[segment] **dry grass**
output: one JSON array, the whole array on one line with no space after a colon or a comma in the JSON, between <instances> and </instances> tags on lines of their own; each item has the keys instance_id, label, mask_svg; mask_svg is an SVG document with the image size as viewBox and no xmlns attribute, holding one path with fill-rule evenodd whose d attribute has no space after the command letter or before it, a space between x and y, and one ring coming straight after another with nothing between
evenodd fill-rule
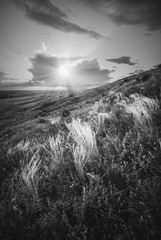
<instances>
[{"instance_id":1,"label":"dry grass","mask_svg":"<svg viewBox=\"0 0 161 240\"><path fill-rule=\"evenodd\" d=\"M100 113L98 112L104 112L105 106L105 104L104 104L102 99L96 102L95 103L93 106L93 111Z\"/></svg>"},{"instance_id":2,"label":"dry grass","mask_svg":"<svg viewBox=\"0 0 161 240\"><path fill-rule=\"evenodd\" d=\"M61 118L60 117L56 117L54 118L49 118L49 120L51 123L52 126L53 124L56 128L60 123Z\"/></svg>"},{"instance_id":3,"label":"dry grass","mask_svg":"<svg viewBox=\"0 0 161 240\"><path fill-rule=\"evenodd\" d=\"M66 124L70 132L68 137L71 137L74 142L73 144L69 144L74 160L75 165L79 176L82 182L83 180L83 183L85 179L84 174L85 176L84 169L88 162L89 163L92 170L92 168L93 164L98 155L95 133L92 129L89 123L85 122L81 122L80 119L73 119L71 123L70 124Z\"/></svg>"},{"instance_id":4,"label":"dry grass","mask_svg":"<svg viewBox=\"0 0 161 240\"><path fill-rule=\"evenodd\" d=\"M113 117L112 112L105 113L103 112L104 113L99 113L94 117L93 115L94 120L95 118L94 125L95 125L94 128L97 134L101 134L101 132L105 132L106 130L106 123L112 119Z\"/></svg>"},{"instance_id":5,"label":"dry grass","mask_svg":"<svg viewBox=\"0 0 161 240\"><path fill-rule=\"evenodd\" d=\"M73 119L71 123L67 124L66 125L70 132L70 135L77 145L83 146L86 152L88 152L89 157L96 154L97 156L98 149L97 151L97 146L96 141L95 134L91 127L89 123L85 122L81 122L80 119Z\"/></svg>"},{"instance_id":6,"label":"dry grass","mask_svg":"<svg viewBox=\"0 0 161 240\"><path fill-rule=\"evenodd\" d=\"M127 114L132 116L134 121L135 127L138 127L143 129L146 131L151 131L153 127L152 124L152 115L159 107L157 101L153 99L147 98L147 97L136 94L131 94L133 95L130 95L129 99L124 99L117 103L116 106L117 107L122 108L122 115L124 116ZM125 114L123 112L124 110ZM130 103L129 101L130 98Z\"/></svg>"},{"instance_id":7,"label":"dry grass","mask_svg":"<svg viewBox=\"0 0 161 240\"><path fill-rule=\"evenodd\" d=\"M25 195L30 198L30 197L34 199L38 199L38 187L39 183L43 176L43 172L40 167L41 165L41 160L38 152L36 152L32 157L30 161L24 166L22 166L21 171L20 178L20 182L21 190L23 193Z\"/></svg>"},{"instance_id":8,"label":"dry grass","mask_svg":"<svg viewBox=\"0 0 161 240\"><path fill-rule=\"evenodd\" d=\"M85 149L83 145L77 145L76 147L74 143L71 150L73 155L75 166L81 181L83 182L85 181L84 170L85 166L89 159L88 157L88 153Z\"/></svg>"},{"instance_id":9,"label":"dry grass","mask_svg":"<svg viewBox=\"0 0 161 240\"><path fill-rule=\"evenodd\" d=\"M53 136L49 136L49 137L44 145L42 145L42 147L45 151L46 156L46 160L49 166L50 170L52 170L54 169L61 164L64 160L64 155L63 157L64 149L64 136L62 134L58 134L55 139Z\"/></svg>"},{"instance_id":10,"label":"dry grass","mask_svg":"<svg viewBox=\"0 0 161 240\"><path fill-rule=\"evenodd\" d=\"M30 142L27 138L26 140L24 140L17 144L15 148L16 148L21 151L28 151L29 150Z\"/></svg>"},{"instance_id":11,"label":"dry grass","mask_svg":"<svg viewBox=\"0 0 161 240\"><path fill-rule=\"evenodd\" d=\"M157 100L153 99L151 99L142 95L137 94L133 94L128 97L130 98L124 97L122 93L117 93L104 100L105 101L101 100L100 101L95 103L93 107L93 109L90 113L90 119L89 119L92 125L93 125L96 132L99 133L103 131L108 130L106 124L107 122L112 123L113 121L117 127L121 126L121 122L130 124L131 122L131 127L134 127L143 131L146 133L151 133L153 128L153 124L152 117L153 113L159 108Z\"/></svg>"},{"instance_id":12,"label":"dry grass","mask_svg":"<svg viewBox=\"0 0 161 240\"><path fill-rule=\"evenodd\" d=\"M161 141L159 133L153 123L153 112L159 108L156 100L135 94L127 98L120 94L110 93L108 98L96 103L93 110L85 120L67 118L60 120L56 117L51 124L41 124L42 132L38 127L34 138L30 131L28 137L17 145L17 139L13 145L9 145L11 154L9 155L5 146L1 154L1 163L0 176L2 180L1 191L0 224L1 234L4 240L6 235L10 239L27 239L39 237L41 239L87 239L91 237L91 239L158 239L160 232L160 194L160 157ZM48 135L45 128L49 128ZM153 131L151 135L146 132ZM16 233L16 236L11 236Z\"/></svg>"},{"instance_id":13,"label":"dry grass","mask_svg":"<svg viewBox=\"0 0 161 240\"><path fill-rule=\"evenodd\" d=\"M28 139L24 139L26 140L23 140L16 145L15 147L11 148L8 149L8 154L11 155L15 153L17 151L27 152L32 149L30 147L30 141Z\"/></svg>"},{"instance_id":14,"label":"dry grass","mask_svg":"<svg viewBox=\"0 0 161 240\"><path fill-rule=\"evenodd\" d=\"M8 150L8 154L12 155L16 153L16 152L20 152L24 154L28 153L35 154L33 153L40 149L41 144L38 138L34 138L30 139L27 138L21 141L13 147L9 147ZM43 137L41 137L41 141L45 142L47 140Z\"/></svg>"}]
</instances>

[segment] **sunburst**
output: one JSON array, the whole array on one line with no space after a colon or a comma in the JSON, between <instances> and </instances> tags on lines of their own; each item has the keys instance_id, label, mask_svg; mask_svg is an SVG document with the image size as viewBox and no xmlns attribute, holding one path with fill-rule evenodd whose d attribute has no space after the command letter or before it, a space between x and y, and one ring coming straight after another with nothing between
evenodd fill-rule
<instances>
[{"instance_id":1,"label":"sunburst","mask_svg":"<svg viewBox=\"0 0 161 240\"><path fill-rule=\"evenodd\" d=\"M59 77L66 78L70 76L71 70L71 69L68 63L66 63L62 65L58 68L57 73Z\"/></svg>"}]
</instances>

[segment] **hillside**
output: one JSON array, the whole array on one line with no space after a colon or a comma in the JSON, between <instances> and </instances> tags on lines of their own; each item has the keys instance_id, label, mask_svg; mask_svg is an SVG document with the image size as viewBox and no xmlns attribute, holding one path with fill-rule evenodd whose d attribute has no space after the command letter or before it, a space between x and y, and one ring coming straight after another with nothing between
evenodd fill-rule
<instances>
[{"instance_id":1,"label":"hillside","mask_svg":"<svg viewBox=\"0 0 161 240\"><path fill-rule=\"evenodd\" d=\"M0 239L7 240L38 239L73 240L77 239L86 240L106 239L113 240L130 240L161 239L161 181L161 119L161 67L159 66L154 69L134 75L100 87L80 93L75 93L37 92L1 94L0 105L1 112L0 119L0 207Z\"/></svg>"}]
</instances>

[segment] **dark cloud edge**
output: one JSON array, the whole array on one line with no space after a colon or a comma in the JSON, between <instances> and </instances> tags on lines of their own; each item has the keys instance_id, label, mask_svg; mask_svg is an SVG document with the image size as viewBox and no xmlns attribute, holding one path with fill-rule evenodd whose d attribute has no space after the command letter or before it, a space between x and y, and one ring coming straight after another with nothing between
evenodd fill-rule
<instances>
[{"instance_id":1,"label":"dark cloud edge","mask_svg":"<svg viewBox=\"0 0 161 240\"><path fill-rule=\"evenodd\" d=\"M161 30L161 4L160 0L156 0L154 4L154 0L126 0L122 1L122 0L109 1L110 5L106 6L108 3L108 1L102 0L82 0L82 3L86 5L86 6L102 13L107 16L110 20L118 25L133 25L137 26L141 25L145 25L150 32L156 31L157 30ZM107 6L108 8L113 7L116 9L113 13L109 13L106 10Z\"/></svg>"},{"instance_id":2,"label":"dark cloud edge","mask_svg":"<svg viewBox=\"0 0 161 240\"><path fill-rule=\"evenodd\" d=\"M137 64L136 62L131 62L131 57L129 56L121 56L123 57L108 59L104 59L107 61L108 61L118 64L124 64L128 65L133 66Z\"/></svg>"},{"instance_id":3,"label":"dark cloud edge","mask_svg":"<svg viewBox=\"0 0 161 240\"><path fill-rule=\"evenodd\" d=\"M4 72L6 71L0 71L0 81L3 80L17 80L17 79L13 77L8 77L12 74L8 73Z\"/></svg>"},{"instance_id":4,"label":"dark cloud edge","mask_svg":"<svg viewBox=\"0 0 161 240\"><path fill-rule=\"evenodd\" d=\"M84 34L89 36L92 38L97 39L97 40L102 38L105 39L110 39L100 34L95 31L84 28L74 23L67 21L67 15L60 9L52 4L47 0L46 2L35 0L21 1L23 0L13 0L18 7L25 12L26 16L30 19L40 24L42 24L60 31L70 33L75 33ZM51 9L52 10L54 11L52 13ZM37 6L37 8L34 7Z\"/></svg>"}]
</instances>

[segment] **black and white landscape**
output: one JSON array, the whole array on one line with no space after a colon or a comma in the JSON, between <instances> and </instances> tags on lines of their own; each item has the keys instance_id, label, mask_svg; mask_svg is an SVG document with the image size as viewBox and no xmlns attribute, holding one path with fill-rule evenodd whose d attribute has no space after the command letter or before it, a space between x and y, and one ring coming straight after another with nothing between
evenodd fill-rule
<instances>
[{"instance_id":1,"label":"black and white landscape","mask_svg":"<svg viewBox=\"0 0 161 240\"><path fill-rule=\"evenodd\" d=\"M161 161L161 52L160 48L161 36L161 1L144 0L136 1L106 0L0 0L0 7L0 239L7 240L47 239L62 240L73 240L77 239L86 240L108 239L113 240L146 240L161 239Z\"/></svg>"}]
</instances>

